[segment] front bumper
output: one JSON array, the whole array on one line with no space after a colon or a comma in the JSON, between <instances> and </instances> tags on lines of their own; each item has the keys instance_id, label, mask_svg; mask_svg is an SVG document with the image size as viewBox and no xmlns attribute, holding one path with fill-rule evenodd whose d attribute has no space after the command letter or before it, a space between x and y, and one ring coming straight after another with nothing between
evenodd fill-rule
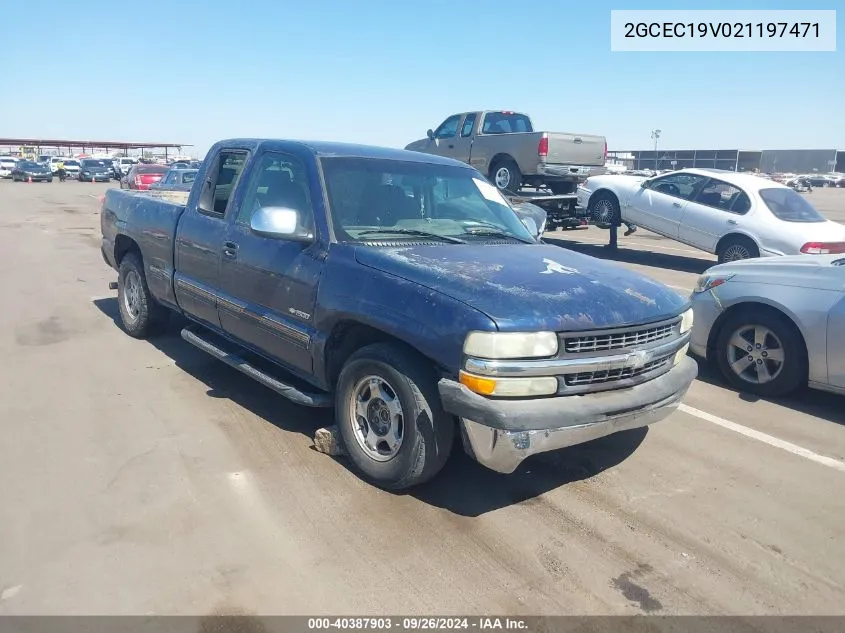
<instances>
[{"instance_id":1,"label":"front bumper","mask_svg":"<svg viewBox=\"0 0 845 633\"><path fill-rule=\"evenodd\" d=\"M706 359L708 355L708 345L712 329L718 318L724 310L712 289L702 293L695 294L690 298L694 316L694 326L691 333L690 344L690 350L694 355Z\"/></svg>"},{"instance_id":2,"label":"front bumper","mask_svg":"<svg viewBox=\"0 0 845 633\"><path fill-rule=\"evenodd\" d=\"M479 463L499 473L511 473L529 456L582 443L620 431L642 427L664 419L675 411L698 372L697 362L686 355L677 365L659 377L629 388L581 395L517 400L492 399L477 395L455 380L441 379L438 386L444 410L460 418L465 449Z\"/></svg>"}]
</instances>

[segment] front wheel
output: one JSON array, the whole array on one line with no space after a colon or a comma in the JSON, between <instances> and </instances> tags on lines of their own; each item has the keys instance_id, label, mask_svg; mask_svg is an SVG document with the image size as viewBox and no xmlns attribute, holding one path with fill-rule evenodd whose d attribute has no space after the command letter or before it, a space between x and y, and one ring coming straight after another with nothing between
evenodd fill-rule
<instances>
[{"instance_id":1,"label":"front wheel","mask_svg":"<svg viewBox=\"0 0 845 633\"><path fill-rule=\"evenodd\" d=\"M791 321L780 313L764 310L744 310L729 316L721 328L716 343L717 359L721 371L728 381L737 389L764 396L784 396L794 391L807 382L807 357L803 337Z\"/></svg>"},{"instance_id":2,"label":"front wheel","mask_svg":"<svg viewBox=\"0 0 845 633\"><path fill-rule=\"evenodd\" d=\"M413 351L398 344L380 343L361 348L350 357L341 370L336 389L336 418L340 434L355 471L361 477L384 489L398 490L409 488L429 480L441 470L450 453L454 439L455 422L441 407L433 368Z\"/></svg>"},{"instance_id":3,"label":"front wheel","mask_svg":"<svg viewBox=\"0 0 845 633\"><path fill-rule=\"evenodd\" d=\"M135 338L145 338L150 334L165 320L167 310L157 303L148 288L141 259L136 253L130 252L122 259L119 267L118 286L118 301L121 320L125 330L129 335Z\"/></svg>"},{"instance_id":4,"label":"front wheel","mask_svg":"<svg viewBox=\"0 0 845 633\"><path fill-rule=\"evenodd\" d=\"M621 215L618 199L612 193L606 192L598 192L590 197L588 204L588 215L593 223L601 227L609 227L620 223Z\"/></svg>"}]
</instances>

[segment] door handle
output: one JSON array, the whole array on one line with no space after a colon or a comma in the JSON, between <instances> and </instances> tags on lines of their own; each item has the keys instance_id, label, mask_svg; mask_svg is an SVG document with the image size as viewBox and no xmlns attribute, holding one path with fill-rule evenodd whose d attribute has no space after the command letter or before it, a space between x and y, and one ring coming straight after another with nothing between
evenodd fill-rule
<instances>
[{"instance_id":1,"label":"door handle","mask_svg":"<svg viewBox=\"0 0 845 633\"><path fill-rule=\"evenodd\" d=\"M727 223L731 225L736 225L738 224L736 220L730 219L726 221L728 222Z\"/></svg>"},{"instance_id":2,"label":"door handle","mask_svg":"<svg viewBox=\"0 0 845 633\"><path fill-rule=\"evenodd\" d=\"M226 257L233 259L237 257L238 246L236 243L226 241L223 245L222 254Z\"/></svg>"},{"instance_id":3,"label":"door handle","mask_svg":"<svg viewBox=\"0 0 845 633\"><path fill-rule=\"evenodd\" d=\"M681 204L677 202L673 202L673 206L677 208L680 208L682 206Z\"/></svg>"}]
</instances>

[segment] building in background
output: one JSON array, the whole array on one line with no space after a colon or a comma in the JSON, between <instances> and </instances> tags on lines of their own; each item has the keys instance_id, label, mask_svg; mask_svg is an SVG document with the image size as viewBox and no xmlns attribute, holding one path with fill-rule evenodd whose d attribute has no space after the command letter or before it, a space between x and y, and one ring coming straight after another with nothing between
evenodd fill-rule
<instances>
[{"instance_id":1,"label":"building in background","mask_svg":"<svg viewBox=\"0 0 845 633\"><path fill-rule=\"evenodd\" d=\"M834 172L845 173L845 150L824 149L773 150L707 149L693 150L661 150L608 151L607 163L623 165L630 170L661 170L691 168L712 168L733 171L759 171L763 173L825 173Z\"/></svg>"}]
</instances>

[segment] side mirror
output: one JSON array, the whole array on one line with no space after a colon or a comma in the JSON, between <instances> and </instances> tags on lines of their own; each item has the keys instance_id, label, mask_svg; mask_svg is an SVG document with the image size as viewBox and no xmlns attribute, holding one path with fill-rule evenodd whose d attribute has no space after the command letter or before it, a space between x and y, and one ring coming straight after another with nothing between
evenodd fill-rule
<instances>
[{"instance_id":1,"label":"side mirror","mask_svg":"<svg viewBox=\"0 0 845 633\"><path fill-rule=\"evenodd\" d=\"M435 136L433 130L429 129L428 129L426 133L429 140L434 140L435 138Z\"/></svg>"},{"instance_id":2,"label":"side mirror","mask_svg":"<svg viewBox=\"0 0 845 633\"><path fill-rule=\"evenodd\" d=\"M296 241L309 242L313 240L313 236L303 232L299 229L299 215L296 210L283 207L260 207L253 215L250 221L250 227L253 232L264 237Z\"/></svg>"},{"instance_id":3,"label":"side mirror","mask_svg":"<svg viewBox=\"0 0 845 633\"><path fill-rule=\"evenodd\" d=\"M645 189L648 188L649 182L649 180L645 180L641 182L640 187L641 189Z\"/></svg>"},{"instance_id":4,"label":"side mirror","mask_svg":"<svg viewBox=\"0 0 845 633\"><path fill-rule=\"evenodd\" d=\"M533 218L529 217L522 217L521 219L522 223L525 227L531 234L534 238L539 238L540 234L539 228Z\"/></svg>"}]
</instances>

